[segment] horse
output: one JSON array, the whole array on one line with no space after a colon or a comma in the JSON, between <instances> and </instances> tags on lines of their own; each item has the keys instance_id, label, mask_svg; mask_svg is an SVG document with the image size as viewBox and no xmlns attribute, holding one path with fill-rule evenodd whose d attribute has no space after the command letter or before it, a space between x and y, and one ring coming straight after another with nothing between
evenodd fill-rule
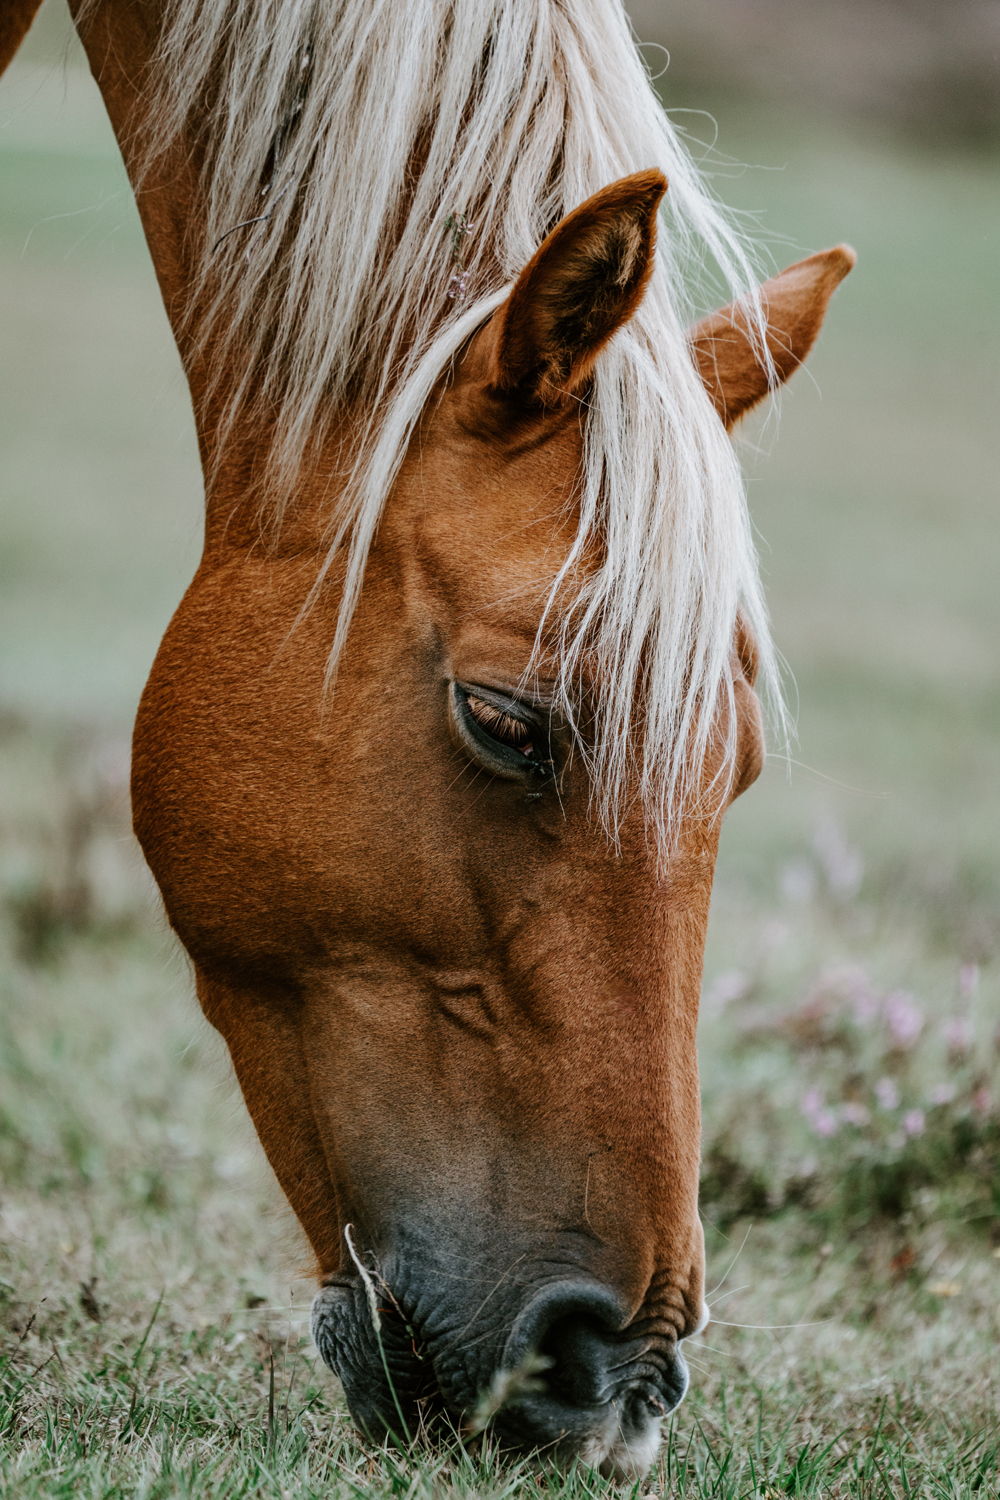
<instances>
[{"instance_id":1,"label":"horse","mask_svg":"<svg viewBox=\"0 0 1000 1500\"><path fill-rule=\"evenodd\" d=\"M435 1415L470 1433L489 1417L502 1447L623 1477L645 1473L688 1380L681 1344L705 1325L696 1027L705 934L722 813L759 775L774 659L731 428L799 368L855 255L844 245L809 257L759 286L748 243L710 193L652 87L617 0L71 0L71 9L123 153L190 388L207 490L203 558L159 649L135 720L132 789L135 831L193 969L200 1007L223 1038L259 1140L316 1256L312 1335L362 1432L405 1442ZM0 64L13 55L39 0L6 0L0 18ZM711 262L729 300L711 313L695 271Z\"/></svg>"}]
</instances>

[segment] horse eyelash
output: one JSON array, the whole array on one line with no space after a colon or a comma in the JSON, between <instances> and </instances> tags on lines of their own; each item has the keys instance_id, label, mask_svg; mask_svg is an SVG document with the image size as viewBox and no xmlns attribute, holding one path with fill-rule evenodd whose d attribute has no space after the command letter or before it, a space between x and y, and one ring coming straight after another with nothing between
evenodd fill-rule
<instances>
[{"instance_id":1,"label":"horse eyelash","mask_svg":"<svg viewBox=\"0 0 1000 1500\"><path fill-rule=\"evenodd\" d=\"M502 710L469 694L466 701L470 712L484 730L496 738L523 749L530 733L530 728L527 724Z\"/></svg>"}]
</instances>

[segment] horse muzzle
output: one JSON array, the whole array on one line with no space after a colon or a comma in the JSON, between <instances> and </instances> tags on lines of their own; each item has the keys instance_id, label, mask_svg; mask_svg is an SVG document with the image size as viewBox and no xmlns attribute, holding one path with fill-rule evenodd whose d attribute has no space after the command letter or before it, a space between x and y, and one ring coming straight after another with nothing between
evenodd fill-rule
<instances>
[{"instance_id":1,"label":"horse muzzle","mask_svg":"<svg viewBox=\"0 0 1000 1500\"><path fill-rule=\"evenodd\" d=\"M452 1425L469 1435L488 1424L506 1450L562 1463L577 1458L609 1478L644 1475L658 1453L663 1420L683 1398L689 1378L676 1340L658 1322L639 1316L630 1320L613 1290L586 1279L550 1281L519 1296L519 1306L498 1308L489 1321L421 1313L388 1295L376 1297L380 1327L376 1330L369 1298L359 1279L339 1278L318 1292L312 1311L312 1336L323 1359L341 1379L353 1420L372 1439L410 1437L432 1412L445 1412Z\"/></svg>"}]
</instances>

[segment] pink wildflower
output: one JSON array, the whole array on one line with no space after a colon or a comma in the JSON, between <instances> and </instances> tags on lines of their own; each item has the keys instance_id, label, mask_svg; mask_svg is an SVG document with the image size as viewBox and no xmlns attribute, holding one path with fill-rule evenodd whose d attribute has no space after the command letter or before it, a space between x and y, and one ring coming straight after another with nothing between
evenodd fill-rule
<instances>
[{"instance_id":1,"label":"pink wildflower","mask_svg":"<svg viewBox=\"0 0 1000 1500\"><path fill-rule=\"evenodd\" d=\"M774 951L783 946L787 941L791 933L790 924L780 919L770 919L763 924L760 930L759 941L762 952L767 953Z\"/></svg>"},{"instance_id":2,"label":"pink wildflower","mask_svg":"<svg viewBox=\"0 0 1000 1500\"><path fill-rule=\"evenodd\" d=\"M838 985L847 1001L852 1007L855 1024L865 1026L875 1019L879 1012L879 999L873 988L867 970L861 965L846 965L832 972L831 977Z\"/></svg>"},{"instance_id":3,"label":"pink wildflower","mask_svg":"<svg viewBox=\"0 0 1000 1500\"><path fill-rule=\"evenodd\" d=\"M815 894L816 882L815 872L809 862L803 859L792 859L784 865L780 873L780 885L783 899L790 904L801 906L809 904Z\"/></svg>"},{"instance_id":4,"label":"pink wildflower","mask_svg":"<svg viewBox=\"0 0 1000 1500\"><path fill-rule=\"evenodd\" d=\"M906 1135L911 1137L923 1134L925 1126L925 1115L922 1109L913 1109L906 1112L903 1119L903 1128Z\"/></svg>"},{"instance_id":5,"label":"pink wildflower","mask_svg":"<svg viewBox=\"0 0 1000 1500\"><path fill-rule=\"evenodd\" d=\"M923 1026L923 1017L912 996L906 991L895 991L888 995L883 1003L883 1015L895 1045L903 1050L912 1046L919 1036Z\"/></svg>"},{"instance_id":6,"label":"pink wildflower","mask_svg":"<svg viewBox=\"0 0 1000 1500\"><path fill-rule=\"evenodd\" d=\"M812 1122L817 1132L824 1137L831 1137L836 1133L839 1127L839 1122L834 1111L829 1109L822 1109L817 1113Z\"/></svg>"},{"instance_id":7,"label":"pink wildflower","mask_svg":"<svg viewBox=\"0 0 1000 1500\"><path fill-rule=\"evenodd\" d=\"M982 1087L976 1091L972 1100L973 1106L980 1114L988 1114L992 1106L992 1097L989 1089Z\"/></svg>"},{"instance_id":8,"label":"pink wildflower","mask_svg":"<svg viewBox=\"0 0 1000 1500\"><path fill-rule=\"evenodd\" d=\"M855 1025L862 1027L869 1025L878 1016L879 1006L877 996L870 987L856 989L852 996Z\"/></svg>"},{"instance_id":9,"label":"pink wildflower","mask_svg":"<svg viewBox=\"0 0 1000 1500\"><path fill-rule=\"evenodd\" d=\"M717 975L704 995L703 1004L707 1016L713 1017L718 1016L730 1003L744 999L750 988L750 982L745 974L736 970L730 970Z\"/></svg>"}]
</instances>

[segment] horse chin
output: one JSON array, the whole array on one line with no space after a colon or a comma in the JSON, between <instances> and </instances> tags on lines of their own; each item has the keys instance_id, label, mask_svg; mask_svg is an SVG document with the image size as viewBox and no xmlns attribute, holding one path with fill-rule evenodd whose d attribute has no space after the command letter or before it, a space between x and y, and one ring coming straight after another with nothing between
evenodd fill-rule
<instances>
[{"instance_id":1,"label":"horse chin","mask_svg":"<svg viewBox=\"0 0 1000 1500\"><path fill-rule=\"evenodd\" d=\"M615 1480L633 1480L643 1478L656 1461L662 1442L662 1419L656 1418L646 1423L644 1430L632 1432L627 1438L620 1428L616 1431L614 1439L604 1452L595 1452L592 1457L585 1449L581 1451L581 1460L590 1467L597 1469L604 1478Z\"/></svg>"},{"instance_id":2,"label":"horse chin","mask_svg":"<svg viewBox=\"0 0 1000 1500\"><path fill-rule=\"evenodd\" d=\"M619 1420L613 1443L597 1465L603 1477L624 1480L642 1478L656 1461L661 1447L664 1421L685 1397L689 1383L689 1372L681 1352L677 1349L673 1372L676 1383L672 1405L668 1412L636 1412L630 1421L628 1414Z\"/></svg>"}]
</instances>

